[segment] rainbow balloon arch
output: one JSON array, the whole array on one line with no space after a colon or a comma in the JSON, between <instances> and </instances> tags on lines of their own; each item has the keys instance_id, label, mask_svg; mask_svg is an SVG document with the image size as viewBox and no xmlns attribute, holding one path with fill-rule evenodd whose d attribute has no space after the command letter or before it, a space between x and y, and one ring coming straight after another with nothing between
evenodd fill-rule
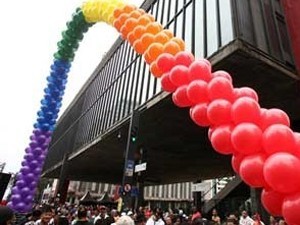
<instances>
[{"instance_id":1,"label":"rainbow balloon arch","mask_svg":"<svg viewBox=\"0 0 300 225\"><path fill-rule=\"evenodd\" d=\"M145 60L150 66L151 73L161 81L161 85L164 91L171 92L174 104L179 107L190 107L190 117L198 125L202 127L209 127L208 135L213 147L218 153L227 155L232 154L232 167L250 187L263 188L261 199L263 204L270 214L277 216L283 216L290 225L300 224L300 188L300 134L292 131L290 127L290 120L287 114L279 109L264 109L259 106L257 93L249 87L233 88L231 75L224 71L211 72L211 63L205 59L195 59L191 53L185 51L185 44L183 40L174 36L170 30L165 29L156 21L153 16L134 6L126 4L121 0L92 0L84 3L73 15L71 21L67 23L67 29L62 34L62 39L58 44L58 49L54 56L54 61L51 68L47 86L44 90L44 95L32 135L22 163L22 167L13 188L9 206L14 210L22 213L30 211L33 204L33 198L41 173L62 100L69 70L77 49L84 33L96 22L105 22L115 27L121 34L123 39L128 41L138 54L142 54Z\"/></svg>"}]
</instances>

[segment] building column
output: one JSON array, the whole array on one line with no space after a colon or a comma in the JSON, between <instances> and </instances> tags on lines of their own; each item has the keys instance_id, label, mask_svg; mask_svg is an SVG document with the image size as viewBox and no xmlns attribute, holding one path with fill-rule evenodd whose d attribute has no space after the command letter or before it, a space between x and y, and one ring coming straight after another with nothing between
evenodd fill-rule
<instances>
[{"instance_id":1,"label":"building column","mask_svg":"<svg viewBox=\"0 0 300 225\"><path fill-rule=\"evenodd\" d=\"M285 15L286 20L290 38L291 40L292 48L294 55L296 67L297 67L298 73L300 73L300 22L300 12L299 14L300 8L300 1L296 0L281 0L284 7Z\"/></svg>"},{"instance_id":2,"label":"building column","mask_svg":"<svg viewBox=\"0 0 300 225\"><path fill-rule=\"evenodd\" d=\"M269 222L269 215L265 209L264 208L261 202L261 194L262 190L260 189L254 188L250 188L251 207L252 214L257 213L260 215L261 219L265 224Z\"/></svg>"},{"instance_id":3,"label":"building column","mask_svg":"<svg viewBox=\"0 0 300 225\"><path fill-rule=\"evenodd\" d=\"M67 198L67 194L69 185L69 179L67 179L68 169L68 163L69 165L68 159L68 155L67 152L64 156L61 167L59 179L56 188L56 193L55 198L59 198L59 202L60 204L64 204Z\"/></svg>"},{"instance_id":4,"label":"building column","mask_svg":"<svg viewBox=\"0 0 300 225\"><path fill-rule=\"evenodd\" d=\"M127 143L125 155L125 160L123 173L122 186L122 194L121 196L123 200L123 210L133 209L134 205L133 199L131 195L131 191L133 186L135 183L134 175L135 163L135 153L137 149L137 143L139 124L139 111L137 110L138 111L133 111L133 112L130 123L129 128Z\"/></svg>"}]
</instances>

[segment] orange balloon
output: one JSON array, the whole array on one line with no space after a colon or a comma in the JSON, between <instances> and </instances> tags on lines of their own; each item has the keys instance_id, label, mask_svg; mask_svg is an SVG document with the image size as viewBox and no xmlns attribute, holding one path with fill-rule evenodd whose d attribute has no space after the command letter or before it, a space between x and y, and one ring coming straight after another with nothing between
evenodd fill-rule
<instances>
[{"instance_id":1,"label":"orange balloon","mask_svg":"<svg viewBox=\"0 0 300 225\"><path fill-rule=\"evenodd\" d=\"M146 30L144 26L139 25L135 27L133 31L134 33L134 35L136 39L140 39L145 32L146 32Z\"/></svg>"},{"instance_id":2,"label":"orange balloon","mask_svg":"<svg viewBox=\"0 0 300 225\"><path fill-rule=\"evenodd\" d=\"M132 5L125 5L122 9L123 12L128 14L137 8L136 6Z\"/></svg>"},{"instance_id":3,"label":"orange balloon","mask_svg":"<svg viewBox=\"0 0 300 225\"><path fill-rule=\"evenodd\" d=\"M140 12L142 16L143 15L146 13L145 10L144 10L140 8L139 7L136 11Z\"/></svg>"},{"instance_id":4,"label":"orange balloon","mask_svg":"<svg viewBox=\"0 0 300 225\"><path fill-rule=\"evenodd\" d=\"M150 23L155 21L154 17L148 14L146 14L142 15L141 17L139 17L138 21L139 25L141 25L145 26Z\"/></svg>"},{"instance_id":5,"label":"orange balloon","mask_svg":"<svg viewBox=\"0 0 300 225\"><path fill-rule=\"evenodd\" d=\"M146 32L150 33L155 35L156 34L163 30L163 28L161 24L157 22L151 22L153 23L149 23L146 27Z\"/></svg>"},{"instance_id":6,"label":"orange balloon","mask_svg":"<svg viewBox=\"0 0 300 225\"><path fill-rule=\"evenodd\" d=\"M141 41L140 40L136 40L133 45L134 50L138 53L141 54L144 52L144 49Z\"/></svg>"},{"instance_id":7,"label":"orange balloon","mask_svg":"<svg viewBox=\"0 0 300 225\"><path fill-rule=\"evenodd\" d=\"M142 43L144 50L145 51L154 41L154 36L153 34L145 33L140 39Z\"/></svg>"},{"instance_id":8,"label":"orange balloon","mask_svg":"<svg viewBox=\"0 0 300 225\"><path fill-rule=\"evenodd\" d=\"M185 49L185 43L182 39L177 37L174 37L170 40L176 42L180 47L181 51L184 51Z\"/></svg>"},{"instance_id":9,"label":"orange balloon","mask_svg":"<svg viewBox=\"0 0 300 225\"><path fill-rule=\"evenodd\" d=\"M150 67L150 71L154 76L158 78L162 76L163 74L163 73L158 67L156 62L155 61L151 63Z\"/></svg>"},{"instance_id":10,"label":"orange balloon","mask_svg":"<svg viewBox=\"0 0 300 225\"><path fill-rule=\"evenodd\" d=\"M169 38L173 38L174 36L173 32L172 31L168 29L164 29L162 32L166 34Z\"/></svg>"},{"instance_id":11,"label":"orange balloon","mask_svg":"<svg viewBox=\"0 0 300 225\"><path fill-rule=\"evenodd\" d=\"M132 32L130 31L134 31L133 30L137 25L137 19L133 18L128 18L125 23L124 25L126 26L127 31Z\"/></svg>"},{"instance_id":12,"label":"orange balloon","mask_svg":"<svg viewBox=\"0 0 300 225\"><path fill-rule=\"evenodd\" d=\"M114 18L118 18L122 13L123 12L122 9L116 8L118 9L115 9L113 13L114 17Z\"/></svg>"},{"instance_id":13,"label":"orange balloon","mask_svg":"<svg viewBox=\"0 0 300 225\"><path fill-rule=\"evenodd\" d=\"M169 53L173 55L175 55L179 52L182 51L178 43L174 41L171 41L167 42L164 46L164 53Z\"/></svg>"},{"instance_id":14,"label":"orange balloon","mask_svg":"<svg viewBox=\"0 0 300 225\"><path fill-rule=\"evenodd\" d=\"M126 21L129 17L127 14L123 13L119 16L118 20L120 21L121 25L124 25Z\"/></svg>"},{"instance_id":15,"label":"orange balloon","mask_svg":"<svg viewBox=\"0 0 300 225\"><path fill-rule=\"evenodd\" d=\"M156 60L158 56L164 52L164 46L160 43L153 43L148 47L147 51L149 55L152 60Z\"/></svg>"},{"instance_id":16,"label":"orange balloon","mask_svg":"<svg viewBox=\"0 0 300 225\"><path fill-rule=\"evenodd\" d=\"M124 24L121 28L120 32L122 36L123 39L127 39L127 37L130 31L129 31L125 25Z\"/></svg>"},{"instance_id":17,"label":"orange balloon","mask_svg":"<svg viewBox=\"0 0 300 225\"><path fill-rule=\"evenodd\" d=\"M119 19L116 19L113 24L113 25L120 33L120 31L122 25Z\"/></svg>"},{"instance_id":18,"label":"orange balloon","mask_svg":"<svg viewBox=\"0 0 300 225\"><path fill-rule=\"evenodd\" d=\"M142 13L140 11L136 10L132 11L129 15L130 18L133 18L137 19L142 16Z\"/></svg>"},{"instance_id":19,"label":"orange balloon","mask_svg":"<svg viewBox=\"0 0 300 225\"><path fill-rule=\"evenodd\" d=\"M129 31L129 35L128 33L127 39L131 46L133 46L134 42L137 40L134 35L133 31L131 31L130 33Z\"/></svg>"},{"instance_id":20,"label":"orange balloon","mask_svg":"<svg viewBox=\"0 0 300 225\"><path fill-rule=\"evenodd\" d=\"M154 60L152 59L151 58L148 53L149 52L145 52L145 54L143 55L146 63L150 65Z\"/></svg>"},{"instance_id":21,"label":"orange balloon","mask_svg":"<svg viewBox=\"0 0 300 225\"><path fill-rule=\"evenodd\" d=\"M163 44L164 44L170 40L170 37L168 35L161 31L162 32L160 32L155 35L155 42L157 42Z\"/></svg>"}]
</instances>

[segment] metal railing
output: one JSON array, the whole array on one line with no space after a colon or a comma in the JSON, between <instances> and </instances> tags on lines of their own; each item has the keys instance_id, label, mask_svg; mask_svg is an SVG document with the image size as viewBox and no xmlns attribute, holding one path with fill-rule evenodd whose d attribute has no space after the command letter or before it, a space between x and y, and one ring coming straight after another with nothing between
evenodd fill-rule
<instances>
[{"instance_id":1,"label":"metal railing","mask_svg":"<svg viewBox=\"0 0 300 225\"><path fill-rule=\"evenodd\" d=\"M139 107L161 92L160 83L150 74L149 67L141 56L136 54L129 44L118 39L113 47L102 61L79 96L68 110L61 118L53 135L44 169L51 168L63 159L64 154L77 151L90 143L109 129L130 116L133 110ZM289 47L286 30L278 26L282 18L279 6L271 0L146 0L143 5L155 18L167 28L173 31L176 36L185 39L187 51L191 51L197 57L208 57L235 39L242 39L274 57L283 63L292 64L292 55ZM257 32L258 27L263 31ZM270 14L270 10L274 11Z\"/></svg>"}]
</instances>

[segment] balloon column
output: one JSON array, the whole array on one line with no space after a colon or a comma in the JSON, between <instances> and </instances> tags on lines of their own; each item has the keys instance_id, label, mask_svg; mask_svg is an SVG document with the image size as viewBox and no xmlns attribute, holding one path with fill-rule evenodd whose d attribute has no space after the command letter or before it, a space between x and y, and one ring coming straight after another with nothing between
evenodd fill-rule
<instances>
[{"instance_id":1,"label":"balloon column","mask_svg":"<svg viewBox=\"0 0 300 225\"><path fill-rule=\"evenodd\" d=\"M150 66L150 70L155 77L160 78L163 90L171 92L174 104L180 107L190 107L190 117L198 126L209 127L208 135L213 147L219 154L232 155L232 167L250 187L263 187L262 201L266 209L273 215L283 215L289 224L295 225L300 223L300 213L294 213L300 210L300 134L293 132L290 128L290 120L286 113L279 109L264 109L259 106L257 93L249 87L233 88L231 75L224 71L212 71L210 62L204 59L195 59L193 55L185 51L185 44L183 40L174 36L171 31L163 28L161 24L155 22L154 17L143 10L124 3L120 0L92 0L83 4L81 8L76 11L71 22L67 24L68 28L63 34L63 40L58 43L59 50L54 55L55 59L51 69L51 75L47 78L49 82L48 86L45 90L45 94L31 140L22 164L22 168L10 202L11 207L17 211L28 211L31 206L32 198L44 160L50 138L59 110L69 68L79 41L83 38L83 34L93 23L103 21L114 26L139 54L142 54L145 60Z\"/></svg>"},{"instance_id":2,"label":"balloon column","mask_svg":"<svg viewBox=\"0 0 300 225\"><path fill-rule=\"evenodd\" d=\"M35 192L41 173L43 165L47 152L48 145L50 141L52 132L53 131L61 104L62 98L67 80L67 75L74 57L74 53L78 47L79 43L83 38L83 33L87 31L92 24L86 22L81 9L78 9L72 17L72 21L67 24L67 30L62 33L63 39L57 44L58 50L54 55L54 61L51 67L50 74L47 78L48 83L46 88L44 90L44 96L41 102L41 107L37 114L37 118L32 135L30 137L30 141L29 145L25 150L26 153L22 162L22 167L17 177L16 183L12 190L12 195L9 204L10 207L16 211L21 212L27 212L31 210Z\"/></svg>"}]
</instances>

